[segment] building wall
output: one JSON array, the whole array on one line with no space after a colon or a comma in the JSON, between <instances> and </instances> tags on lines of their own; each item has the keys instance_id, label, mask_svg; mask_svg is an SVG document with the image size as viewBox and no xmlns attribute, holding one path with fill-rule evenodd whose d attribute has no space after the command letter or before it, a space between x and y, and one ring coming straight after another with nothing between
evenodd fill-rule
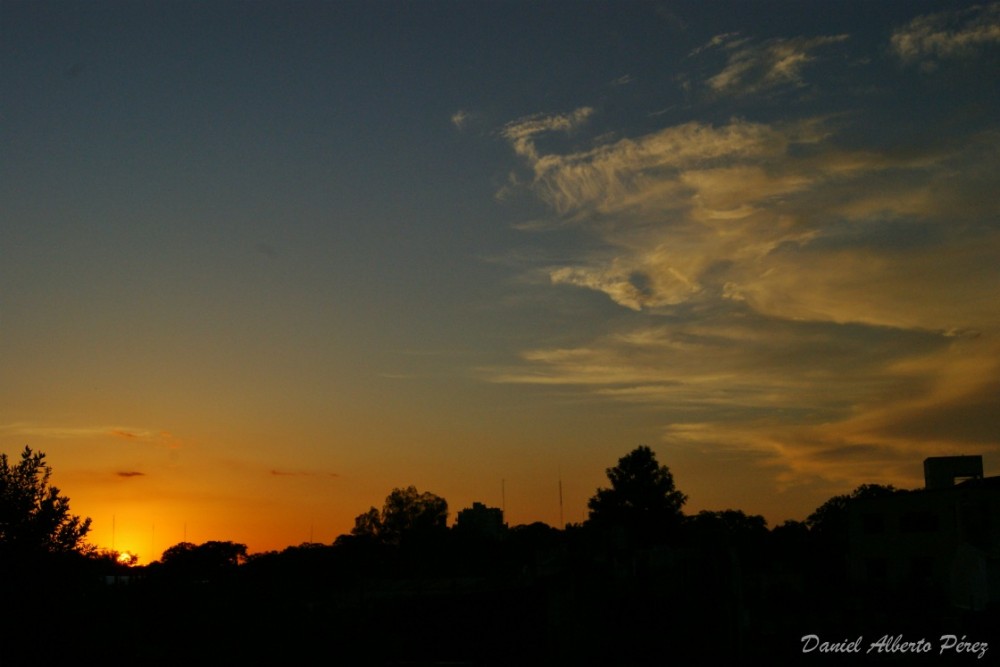
<instances>
[{"instance_id":1,"label":"building wall","mask_svg":"<svg viewBox=\"0 0 1000 667\"><path fill-rule=\"evenodd\" d=\"M859 586L892 591L905 590L946 597L959 606L977 606L1000 600L1000 593L997 589L997 573L1000 562L1000 486L991 480L976 480L948 488L900 492L888 497L854 500L849 507L848 567L851 580Z\"/></svg>"}]
</instances>

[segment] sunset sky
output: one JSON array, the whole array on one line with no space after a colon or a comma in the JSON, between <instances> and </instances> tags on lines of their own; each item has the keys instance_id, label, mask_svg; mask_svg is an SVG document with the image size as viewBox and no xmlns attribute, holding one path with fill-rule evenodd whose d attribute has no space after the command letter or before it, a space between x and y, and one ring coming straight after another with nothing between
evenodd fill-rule
<instances>
[{"instance_id":1,"label":"sunset sky","mask_svg":"<svg viewBox=\"0 0 1000 667\"><path fill-rule=\"evenodd\" d=\"M92 543L139 553L145 563L179 541L235 540L255 551L333 540L395 487L411 485L447 498L451 515L475 501L506 508L508 523L559 522L561 479L565 522L580 522L606 468L639 444L649 444L689 498L685 512L739 508L777 523L805 517L829 497L871 482L920 487L924 457L982 453L987 474L1000 474L1000 3L898 2L46 2L0 2L0 451L16 457L25 445L44 452L74 512L93 518Z\"/></svg>"}]
</instances>

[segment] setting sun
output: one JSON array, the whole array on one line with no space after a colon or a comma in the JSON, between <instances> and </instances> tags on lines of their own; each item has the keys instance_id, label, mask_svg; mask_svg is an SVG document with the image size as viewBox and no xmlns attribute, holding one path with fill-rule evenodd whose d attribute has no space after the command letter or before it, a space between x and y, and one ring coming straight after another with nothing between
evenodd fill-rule
<instances>
[{"instance_id":1,"label":"setting sun","mask_svg":"<svg viewBox=\"0 0 1000 667\"><path fill-rule=\"evenodd\" d=\"M119 554L117 558L117 562L124 565L131 566L136 564L138 560L138 554L133 554L127 551L124 551Z\"/></svg>"}]
</instances>

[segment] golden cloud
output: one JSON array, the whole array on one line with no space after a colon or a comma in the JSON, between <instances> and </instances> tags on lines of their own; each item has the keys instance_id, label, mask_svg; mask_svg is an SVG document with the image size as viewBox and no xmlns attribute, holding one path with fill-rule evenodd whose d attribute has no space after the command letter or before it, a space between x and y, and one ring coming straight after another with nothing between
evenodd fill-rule
<instances>
[{"instance_id":1,"label":"golden cloud","mask_svg":"<svg viewBox=\"0 0 1000 667\"><path fill-rule=\"evenodd\" d=\"M525 351L516 365L486 369L493 381L573 388L595 398L657 408L668 428L664 438L696 446L737 447L774 467L782 484L806 477L861 482L878 470L900 478L917 457L975 446L995 448L1000 406L996 399L1000 325L1000 231L996 227L1000 142L995 134L983 133L943 147L930 143L899 150L848 149L838 140L837 119L814 118L792 123L763 124L737 119L720 126L691 122L569 154L544 153L535 141L545 132L572 126L569 115L558 122L545 121L508 138L533 175L525 185L562 220L592 241L571 260L545 267L551 283L598 291L649 322L570 345Z\"/></svg>"}]
</instances>

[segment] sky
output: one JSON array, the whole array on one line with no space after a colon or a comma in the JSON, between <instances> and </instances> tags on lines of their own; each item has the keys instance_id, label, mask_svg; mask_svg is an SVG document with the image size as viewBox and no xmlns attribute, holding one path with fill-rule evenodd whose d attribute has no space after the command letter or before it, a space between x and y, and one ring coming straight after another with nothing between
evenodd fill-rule
<instances>
[{"instance_id":1,"label":"sky","mask_svg":"<svg viewBox=\"0 0 1000 667\"><path fill-rule=\"evenodd\" d=\"M178 541L234 540L258 551L332 540L397 487L413 486L446 498L452 516L477 501L505 509L508 524L581 522L607 468L641 443L650 446L688 498L685 513L733 508L765 516L771 526L805 518L827 499L869 482L918 489L926 456L980 453L988 475L1000 470L1000 2L453 2L60 2L1 0L0 19L0 451L14 457L26 446L43 451L74 513L92 518L91 542L151 559Z\"/></svg>"}]
</instances>

